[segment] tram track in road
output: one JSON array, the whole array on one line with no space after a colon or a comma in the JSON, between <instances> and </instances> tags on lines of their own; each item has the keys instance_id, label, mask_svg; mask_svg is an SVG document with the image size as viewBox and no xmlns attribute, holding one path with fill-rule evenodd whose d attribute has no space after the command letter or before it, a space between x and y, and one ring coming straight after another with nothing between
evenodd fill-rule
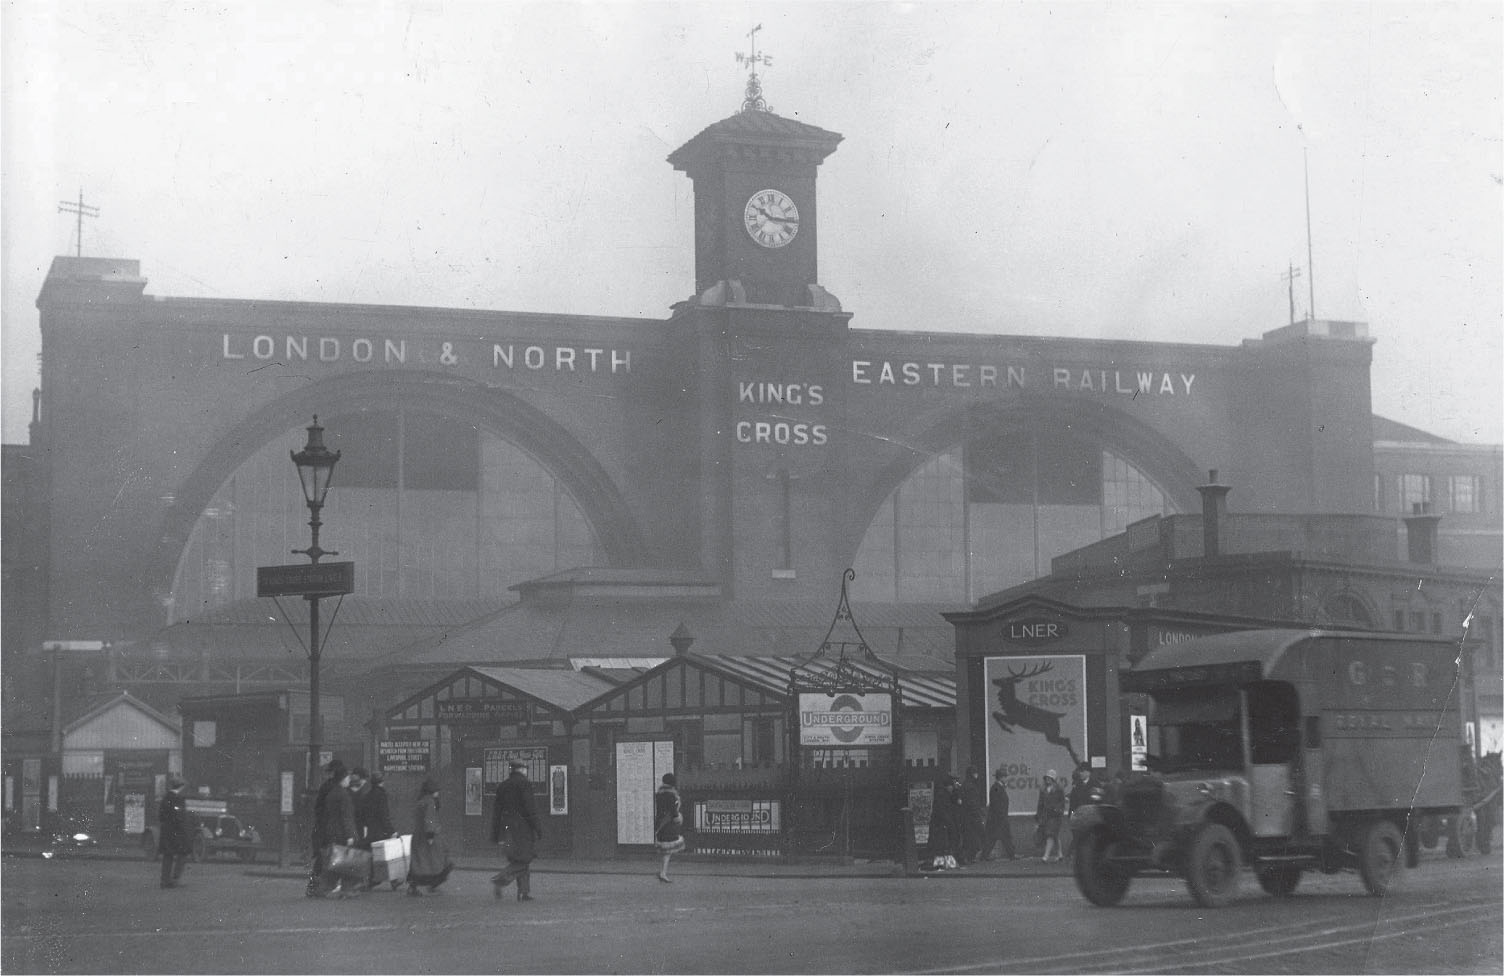
<instances>
[{"instance_id":1,"label":"tram track in road","mask_svg":"<svg viewBox=\"0 0 1504 976\"><path fill-rule=\"evenodd\" d=\"M962 966L928 969L926 973L1024 972L1042 974L1220 972L1262 972L1305 971L1275 965L1276 960L1362 945L1370 947L1425 931L1428 937L1451 929L1500 924L1499 901L1480 898L1425 910L1344 921L1322 918L1219 933L1214 943L1200 936L1050 955L992 959Z\"/></svg>"}]
</instances>

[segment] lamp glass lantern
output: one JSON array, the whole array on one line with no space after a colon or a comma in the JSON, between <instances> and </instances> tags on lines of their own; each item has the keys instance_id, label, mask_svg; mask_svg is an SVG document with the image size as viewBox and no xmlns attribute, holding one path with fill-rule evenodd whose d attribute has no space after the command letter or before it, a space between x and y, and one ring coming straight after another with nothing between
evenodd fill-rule
<instances>
[{"instance_id":1,"label":"lamp glass lantern","mask_svg":"<svg viewBox=\"0 0 1504 976\"><path fill-rule=\"evenodd\" d=\"M307 429L307 442L301 451L289 453L297 470L305 500L309 507L315 509L323 507L329 488L333 469L342 452L328 450L323 441L324 427L319 424L315 414L313 422Z\"/></svg>"}]
</instances>

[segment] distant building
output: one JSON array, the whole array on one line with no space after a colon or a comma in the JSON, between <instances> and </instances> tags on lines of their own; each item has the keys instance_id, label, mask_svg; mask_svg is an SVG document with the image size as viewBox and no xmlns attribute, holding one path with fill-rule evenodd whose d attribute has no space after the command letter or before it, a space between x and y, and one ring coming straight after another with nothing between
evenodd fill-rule
<instances>
[{"instance_id":1,"label":"distant building","mask_svg":"<svg viewBox=\"0 0 1504 976\"><path fill-rule=\"evenodd\" d=\"M1456 638L1461 654L1459 701L1481 752L1499 751L1504 740L1504 703L1500 633L1504 591L1498 571L1443 564L1437 559L1440 517L1420 513L1404 519L1405 555L1395 554L1394 518L1379 516L1245 514L1227 511L1238 490L1218 483L1214 471L1202 490L1204 513L1145 519L1121 534L1056 558L1049 576L995 594L968 610L946 614L957 630L958 729L965 729L957 750L972 761L994 761L987 751L1000 740L993 730L996 696L1018 693L1025 702L1064 711L1047 703L1049 682L1070 673L1079 700L1070 711L1080 731L1072 746L1047 750L1035 736L1007 737L1059 762L1074 761L1069 749L1113 769L1127 768L1131 730L1115 677L1159 643L1215 632L1269 626L1337 627L1439 634ZM1026 683L1014 688L1010 675Z\"/></svg>"}]
</instances>

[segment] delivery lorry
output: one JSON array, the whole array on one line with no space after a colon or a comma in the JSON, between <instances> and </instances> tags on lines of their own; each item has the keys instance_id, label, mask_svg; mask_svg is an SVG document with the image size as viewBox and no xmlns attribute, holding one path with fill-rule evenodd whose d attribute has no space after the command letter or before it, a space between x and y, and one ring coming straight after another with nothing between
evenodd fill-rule
<instances>
[{"instance_id":1,"label":"delivery lorry","mask_svg":"<svg viewBox=\"0 0 1504 976\"><path fill-rule=\"evenodd\" d=\"M1119 904L1136 874L1179 874L1199 905L1222 906L1234 896L1243 868L1251 868L1265 892L1290 896L1304 872L1356 870L1369 893L1382 897L1416 861L1418 824L1426 817L1460 818L1464 810L1457 642L1422 636L1343 631L1270 629L1224 633L1157 648L1118 678L1122 691L1149 696L1147 774L1136 774L1071 814L1077 886L1085 898L1100 907Z\"/></svg>"}]
</instances>

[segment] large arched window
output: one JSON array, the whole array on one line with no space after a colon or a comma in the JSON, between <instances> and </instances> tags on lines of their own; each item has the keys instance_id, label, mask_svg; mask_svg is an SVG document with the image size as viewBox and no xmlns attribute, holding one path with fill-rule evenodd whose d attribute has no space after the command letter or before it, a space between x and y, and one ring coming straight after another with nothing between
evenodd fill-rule
<instances>
[{"instance_id":1,"label":"large arched window","mask_svg":"<svg viewBox=\"0 0 1504 976\"><path fill-rule=\"evenodd\" d=\"M473 424L418 410L385 410L323 417L326 445L342 452L322 516L321 546L356 564L356 594L374 597L434 599L502 599L514 583L571 567L605 563L590 524L564 486L533 458L509 442ZM233 601L255 597L256 566L298 563L304 558L290 553L309 544L308 513L288 451L300 448L307 436L301 426L271 440L235 470L200 514L177 566L170 617L175 623Z\"/></svg>"},{"instance_id":2,"label":"large arched window","mask_svg":"<svg viewBox=\"0 0 1504 976\"><path fill-rule=\"evenodd\" d=\"M1141 469L1096 442L1052 434L1047 443L1023 430L984 435L934 457L912 473L885 501L867 530L854 563L853 598L870 601L971 603L989 594L1048 574L1053 557L1123 531L1129 523L1149 516L1175 513L1165 493Z\"/></svg>"}]
</instances>

